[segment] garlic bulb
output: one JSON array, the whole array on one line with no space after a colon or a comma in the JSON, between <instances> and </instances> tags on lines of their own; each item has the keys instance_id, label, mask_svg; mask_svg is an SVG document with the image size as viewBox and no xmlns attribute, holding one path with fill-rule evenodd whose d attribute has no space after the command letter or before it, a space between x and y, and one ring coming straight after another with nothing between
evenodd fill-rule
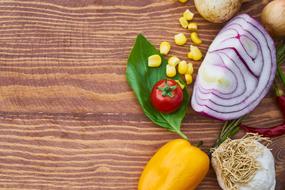
<instances>
[{"instance_id":1,"label":"garlic bulb","mask_svg":"<svg viewBox=\"0 0 285 190\"><path fill-rule=\"evenodd\" d=\"M237 152L248 148L248 153L257 156L255 157L247 157L255 159L256 167L254 167L253 163L250 163L247 169L249 168L254 172L250 173L244 173L242 177L244 177L244 175L248 175L248 180L246 183L242 182L241 183L237 182L239 180L238 176L235 182L234 186L229 187L228 180L232 180L238 172L234 171L233 169L228 173L221 167L231 164L230 169L234 165L243 165L242 168L246 166L244 163L249 163L248 161L242 161L243 157L237 157L235 161L231 160L230 163L220 163L224 161L220 159L221 157L218 152L222 153L222 152L226 151L227 152L230 148L234 149L240 145L236 143L235 146L229 147L224 147L220 146L213 152L213 156L211 162L217 176L218 183L223 190L274 190L276 184L275 175L275 171L274 158L270 150L265 146L257 141L254 141L254 143L249 145L244 146L239 150ZM230 153L232 157L233 156L232 152L227 153L227 157ZM227 148L227 150L222 150L223 148ZM244 139L238 139L242 141ZM243 180L240 178L241 182Z\"/></svg>"}]
</instances>

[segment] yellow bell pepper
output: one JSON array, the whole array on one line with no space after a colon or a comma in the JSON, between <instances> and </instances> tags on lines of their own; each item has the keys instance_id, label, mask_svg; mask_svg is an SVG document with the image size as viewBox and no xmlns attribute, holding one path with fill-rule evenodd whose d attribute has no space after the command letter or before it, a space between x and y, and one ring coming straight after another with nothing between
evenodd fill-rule
<instances>
[{"instance_id":1,"label":"yellow bell pepper","mask_svg":"<svg viewBox=\"0 0 285 190\"><path fill-rule=\"evenodd\" d=\"M196 147L191 145L187 140L181 139L177 139L169 142L160 148L156 154L152 157L145 167L140 178L138 186L138 190L194 190L200 183L204 178L208 172L210 163L208 155Z\"/></svg>"}]
</instances>

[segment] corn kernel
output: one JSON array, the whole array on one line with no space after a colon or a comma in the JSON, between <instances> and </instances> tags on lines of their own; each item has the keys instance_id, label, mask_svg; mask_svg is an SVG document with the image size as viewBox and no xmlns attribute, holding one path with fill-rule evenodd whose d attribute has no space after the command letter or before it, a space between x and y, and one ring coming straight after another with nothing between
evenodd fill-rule
<instances>
[{"instance_id":1,"label":"corn kernel","mask_svg":"<svg viewBox=\"0 0 285 190\"><path fill-rule=\"evenodd\" d=\"M185 74L185 76L186 84L189 85L191 84L193 80L192 75L188 74Z\"/></svg>"},{"instance_id":2,"label":"corn kernel","mask_svg":"<svg viewBox=\"0 0 285 190\"><path fill-rule=\"evenodd\" d=\"M198 30L198 26L197 23L194 22L190 22L188 26L188 29L191 31L197 31Z\"/></svg>"},{"instance_id":3,"label":"corn kernel","mask_svg":"<svg viewBox=\"0 0 285 190\"><path fill-rule=\"evenodd\" d=\"M191 36L190 36L193 43L198 45L202 43L202 40L201 40L196 32L191 33Z\"/></svg>"},{"instance_id":4,"label":"corn kernel","mask_svg":"<svg viewBox=\"0 0 285 190\"><path fill-rule=\"evenodd\" d=\"M181 61L178 65L178 72L181 74L186 74L186 73L188 69L187 62L185 61Z\"/></svg>"},{"instance_id":5,"label":"corn kernel","mask_svg":"<svg viewBox=\"0 0 285 190\"><path fill-rule=\"evenodd\" d=\"M151 55L153 56L149 56L148 59L148 66L151 67L159 67L161 65L162 61L161 57L159 56L161 55Z\"/></svg>"},{"instance_id":6,"label":"corn kernel","mask_svg":"<svg viewBox=\"0 0 285 190\"><path fill-rule=\"evenodd\" d=\"M187 38L186 37L183 33L180 33L176 35L175 34L174 39L176 44L179 45L183 45L187 42Z\"/></svg>"},{"instance_id":7,"label":"corn kernel","mask_svg":"<svg viewBox=\"0 0 285 190\"><path fill-rule=\"evenodd\" d=\"M188 58L193 60L196 61L202 60L200 59L203 57L202 53L198 47L196 46L190 45L190 51L187 56L188 56Z\"/></svg>"},{"instance_id":8,"label":"corn kernel","mask_svg":"<svg viewBox=\"0 0 285 190\"><path fill-rule=\"evenodd\" d=\"M181 87L182 91L185 87L186 86L179 81L181 80L175 80L177 84Z\"/></svg>"},{"instance_id":9,"label":"corn kernel","mask_svg":"<svg viewBox=\"0 0 285 190\"><path fill-rule=\"evenodd\" d=\"M186 20L191 21L193 19L194 15L194 13L192 13L188 8L183 14L183 16Z\"/></svg>"},{"instance_id":10,"label":"corn kernel","mask_svg":"<svg viewBox=\"0 0 285 190\"><path fill-rule=\"evenodd\" d=\"M168 77L172 77L176 76L176 68L173 66L168 64L167 66L166 64L166 74Z\"/></svg>"},{"instance_id":11,"label":"corn kernel","mask_svg":"<svg viewBox=\"0 0 285 190\"><path fill-rule=\"evenodd\" d=\"M186 18L184 17L180 17L179 20L181 26L186 29L188 26L188 22Z\"/></svg>"},{"instance_id":12,"label":"corn kernel","mask_svg":"<svg viewBox=\"0 0 285 190\"><path fill-rule=\"evenodd\" d=\"M185 3L189 0L177 0L182 3Z\"/></svg>"},{"instance_id":13,"label":"corn kernel","mask_svg":"<svg viewBox=\"0 0 285 190\"><path fill-rule=\"evenodd\" d=\"M175 56L173 56L168 59L168 64L172 66L176 67L176 66L180 61L180 59Z\"/></svg>"},{"instance_id":14,"label":"corn kernel","mask_svg":"<svg viewBox=\"0 0 285 190\"><path fill-rule=\"evenodd\" d=\"M186 74L188 74L192 75L194 71L193 66L193 64L192 63L188 63L187 66L187 70Z\"/></svg>"},{"instance_id":15,"label":"corn kernel","mask_svg":"<svg viewBox=\"0 0 285 190\"><path fill-rule=\"evenodd\" d=\"M171 46L169 42L164 41L164 43L163 41L160 45L160 53L163 55L167 55L169 52L171 48Z\"/></svg>"}]
</instances>

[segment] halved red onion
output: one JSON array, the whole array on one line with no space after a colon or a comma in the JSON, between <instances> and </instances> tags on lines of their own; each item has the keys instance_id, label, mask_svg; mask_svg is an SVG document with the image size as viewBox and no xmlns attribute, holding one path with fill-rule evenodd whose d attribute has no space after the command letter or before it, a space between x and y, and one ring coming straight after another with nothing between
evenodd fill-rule
<instances>
[{"instance_id":1,"label":"halved red onion","mask_svg":"<svg viewBox=\"0 0 285 190\"><path fill-rule=\"evenodd\" d=\"M215 118L223 120L229 120L238 118L252 111L257 106L267 93L271 86L276 72L276 56L274 42L262 26L255 20L247 14L242 14L232 19L219 33L211 45L199 69L198 74L194 88L192 99L192 108L196 111Z\"/></svg>"}]
</instances>

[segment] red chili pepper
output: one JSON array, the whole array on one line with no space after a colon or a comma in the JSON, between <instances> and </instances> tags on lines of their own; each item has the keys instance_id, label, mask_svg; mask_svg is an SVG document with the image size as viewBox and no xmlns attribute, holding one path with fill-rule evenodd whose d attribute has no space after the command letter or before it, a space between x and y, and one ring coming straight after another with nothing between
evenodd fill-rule
<instances>
[{"instance_id":1,"label":"red chili pepper","mask_svg":"<svg viewBox=\"0 0 285 190\"><path fill-rule=\"evenodd\" d=\"M247 132L256 133L257 133L263 136L268 137L275 137L280 136L284 134L285 134L285 123L282 124L271 128L255 128L249 127L245 125L241 125L239 126Z\"/></svg>"},{"instance_id":2,"label":"red chili pepper","mask_svg":"<svg viewBox=\"0 0 285 190\"><path fill-rule=\"evenodd\" d=\"M240 125L241 128L247 132L256 133L257 133L263 136L268 137L275 137L280 136L284 134L285 134L285 123L282 124L274 127L266 128L257 128L249 127L245 125ZM283 115L283 118L285 118L285 96L277 96L277 99L279 107Z\"/></svg>"},{"instance_id":3,"label":"red chili pepper","mask_svg":"<svg viewBox=\"0 0 285 190\"><path fill-rule=\"evenodd\" d=\"M277 96L277 99L279 107L282 113L284 118L285 118L285 96Z\"/></svg>"}]
</instances>

